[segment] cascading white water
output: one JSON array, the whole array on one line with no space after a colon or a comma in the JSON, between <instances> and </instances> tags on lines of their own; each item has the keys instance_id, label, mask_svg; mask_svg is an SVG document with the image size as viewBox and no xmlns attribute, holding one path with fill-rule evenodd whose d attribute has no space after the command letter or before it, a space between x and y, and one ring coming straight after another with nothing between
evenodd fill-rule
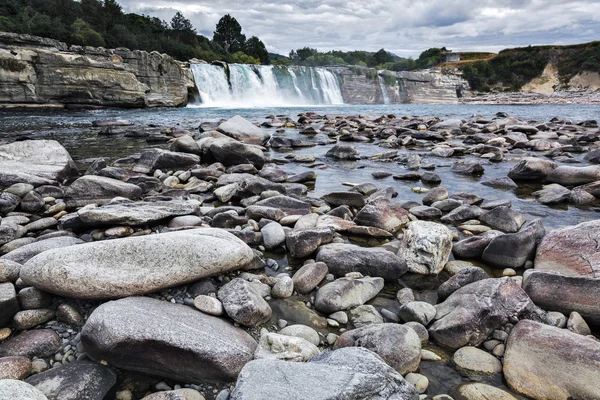
<instances>
[{"instance_id":1,"label":"cascading white water","mask_svg":"<svg viewBox=\"0 0 600 400\"><path fill-rule=\"evenodd\" d=\"M391 101L388 92L387 88L383 79L382 76L378 75L379 84L381 89L384 102L384 104L391 104Z\"/></svg>"},{"instance_id":2,"label":"cascading white water","mask_svg":"<svg viewBox=\"0 0 600 400\"><path fill-rule=\"evenodd\" d=\"M327 104L344 104L340 86L337 78L332 72L322 68L299 67L260 66L240 64L229 64L229 78L223 67L209 64L192 64L191 68L193 73L197 88L200 94L200 101L202 106L220 107L248 107Z\"/></svg>"}]
</instances>

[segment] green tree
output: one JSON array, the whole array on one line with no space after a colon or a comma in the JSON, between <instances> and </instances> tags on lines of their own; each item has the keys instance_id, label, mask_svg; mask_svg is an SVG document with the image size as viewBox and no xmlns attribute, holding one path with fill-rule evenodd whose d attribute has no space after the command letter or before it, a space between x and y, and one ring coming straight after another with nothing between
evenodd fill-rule
<instances>
[{"instance_id":1,"label":"green tree","mask_svg":"<svg viewBox=\"0 0 600 400\"><path fill-rule=\"evenodd\" d=\"M269 55L263 42L256 36L252 36L251 38L246 41L245 48L245 53L259 60L261 64L266 65L270 63Z\"/></svg>"},{"instance_id":2,"label":"green tree","mask_svg":"<svg viewBox=\"0 0 600 400\"><path fill-rule=\"evenodd\" d=\"M374 65L379 65L384 64L389 62L393 62L394 59L392 55L388 53L385 49L382 48L373 55L374 61L376 64Z\"/></svg>"},{"instance_id":3,"label":"green tree","mask_svg":"<svg viewBox=\"0 0 600 400\"><path fill-rule=\"evenodd\" d=\"M241 26L235 18L228 14L227 14L221 18L217 24L216 29L213 33L213 41L223 47L228 53L232 54L243 50L246 42L246 38L244 34L243 35Z\"/></svg>"},{"instance_id":4,"label":"green tree","mask_svg":"<svg viewBox=\"0 0 600 400\"><path fill-rule=\"evenodd\" d=\"M231 55L231 59L233 63L248 64L260 64L260 62L258 59L246 54L241 51L237 51L239 52L236 52Z\"/></svg>"},{"instance_id":5,"label":"green tree","mask_svg":"<svg viewBox=\"0 0 600 400\"><path fill-rule=\"evenodd\" d=\"M171 28L174 32L177 39L185 44L192 45L196 44L196 31L189 19L185 18L181 12L177 12L172 19L170 24Z\"/></svg>"},{"instance_id":6,"label":"green tree","mask_svg":"<svg viewBox=\"0 0 600 400\"><path fill-rule=\"evenodd\" d=\"M298 49L297 48L296 53L300 61L303 61L307 59L312 56L317 56L318 54L318 50L307 47L303 47L305 48Z\"/></svg>"},{"instance_id":7,"label":"green tree","mask_svg":"<svg viewBox=\"0 0 600 400\"><path fill-rule=\"evenodd\" d=\"M82 19L78 18L71 27L72 31L72 40L77 44L88 46L92 46L96 47L105 46L105 42L101 34L94 30L92 28L89 24Z\"/></svg>"}]
</instances>

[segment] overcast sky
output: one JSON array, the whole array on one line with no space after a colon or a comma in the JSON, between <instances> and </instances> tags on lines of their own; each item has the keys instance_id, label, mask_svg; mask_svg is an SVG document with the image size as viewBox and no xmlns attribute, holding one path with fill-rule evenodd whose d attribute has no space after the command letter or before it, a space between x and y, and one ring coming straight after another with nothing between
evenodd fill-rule
<instances>
[{"instance_id":1,"label":"overcast sky","mask_svg":"<svg viewBox=\"0 0 600 400\"><path fill-rule=\"evenodd\" d=\"M286 55L293 49L308 46L323 51L336 49L376 51L382 48L401 56L417 56L427 48L444 46L455 51L498 51L505 48L541 44L569 44L600 40L600 0L573 1L563 0L312 0L119 0L125 11L155 16L169 21L178 9L193 23L199 33L211 38L216 24L222 15L229 13L239 21L247 38L255 34L263 41L269 51Z\"/></svg>"}]
</instances>

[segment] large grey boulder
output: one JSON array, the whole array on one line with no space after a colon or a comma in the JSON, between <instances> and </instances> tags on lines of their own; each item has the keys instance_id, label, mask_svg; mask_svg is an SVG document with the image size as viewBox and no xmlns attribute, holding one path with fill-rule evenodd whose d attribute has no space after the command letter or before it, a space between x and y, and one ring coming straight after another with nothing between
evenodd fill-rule
<instances>
[{"instance_id":1,"label":"large grey boulder","mask_svg":"<svg viewBox=\"0 0 600 400\"><path fill-rule=\"evenodd\" d=\"M361 305L373 298L383 289L384 284L384 280L378 277L374 278L368 277L356 279L348 278L341 278L334 281L323 286L317 291L314 302L315 308L319 311L328 314L344 310Z\"/></svg>"},{"instance_id":2,"label":"large grey boulder","mask_svg":"<svg viewBox=\"0 0 600 400\"><path fill-rule=\"evenodd\" d=\"M226 231L210 228L199 228L190 230L88 243L71 247L51 250L42 253L27 262L21 269L21 279L28 284L49 292L69 297L92 299L109 299L149 293L162 289L196 281L206 277L234 271L242 268L253 260L254 254L246 244Z\"/></svg>"},{"instance_id":3,"label":"large grey boulder","mask_svg":"<svg viewBox=\"0 0 600 400\"><path fill-rule=\"evenodd\" d=\"M567 330L527 320L521 320L511 332L506 345L503 370L505 378L511 388L521 394L537 400L590 399L600 399L600 344L597 340L573 333ZM574 373L563 373L566 367Z\"/></svg>"},{"instance_id":4,"label":"large grey boulder","mask_svg":"<svg viewBox=\"0 0 600 400\"><path fill-rule=\"evenodd\" d=\"M548 181L557 183L563 185L581 185L600 180L600 165L596 165L592 166L581 167L565 166L559 166L550 172L547 177Z\"/></svg>"},{"instance_id":5,"label":"large grey boulder","mask_svg":"<svg viewBox=\"0 0 600 400\"><path fill-rule=\"evenodd\" d=\"M23 332L1 343L0 344L0 357L13 356L24 356L29 358L38 357L49 357L54 355L61 347L61 339L55 331L51 329L37 329Z\"/></svg>"},{"instance_id":6,"label":"large grey boulder","mask_svg":"<svg viewBox=\"0 0 600 400\"><path fill-rule=\"evenodd\" d=\"M197 383L214 380L223 381L230 381L236 378L243 365L251 360L257 345L254 339L244 331L233 326L220 318L207 315L189 307L144 297L131 297L102 304L91 314L82 331L81 341L87 354L94 360L103 360L118 368L190 383Z\"/></svg>"},{"instance_id":7,"label":"large grey boulder","mask_svg":"<svg viewBox=\"0 0 600 400\"><path fill-rule=\"evenodd\" d=\"M251 144L263 145L270 139L270 135L265 131L239 115L237 115L220 124L217 129L218 131L239 141L244 143Z\"/></svg>"},{"instance_id":8,"label":"large grey boulder","mask_svg":"<svg viewBox=\"0 0 600 400\"><path fill-rule=\"evenodd\" d=\"M49 400L42 392L26 382L10 379L0 380L0 400Z\"/></svg>"},{"instance_id":9,"label":"large grey boulder","mask_svg":"<svg viewBox=\"0 0 600 400\"><path fill-rule=\"evenodd\" d=\"M143 153L132 169L135 172L146 174L153 173L155 170L160 169L165 171L172 170L186 170L191 168L200 163L200 157L194 154L174 152L161 149L150 149Z\"/></svg>"},{"instance_id":10,"label":"large grey boulder","mask_svg":"<svg viewBox=\"0 0 600 400\"><path fill-rule=\"evenodd\" d=\"M84 207L77 212L79 219L83 225L92 227L121 225L138 226L157 222L172 217L186 215L194 215L199 213L200 203L194 200L173 200L169 201L146 202L146 201L133 202L121 201L108 204L98 207L92 205Z\"/></svg>"},{"instance_id":11,"label":"large grey boulder","mask_svg":"<svg viewBox=\"0 0 600 400\"><path fill-rule=\"evenodd\" d=\"M318 249L322 245L330 243L333 239L334 235L334 231L329 228L315 228L311 229L293 230L286 235L286 246L290 256L298 258L307 257Z\"/></svg>"},{"instance_id":12,"label":"large grey boulder","mask_svg":"<svg viewBox=\"0 0 600 400\"><path fill-rule=\"evenodd\" d=\"M526 217L521 213L512 209L512 208L505 206L495 207L495 208L484 214L478 219L494 229L505 232L512 233L518 232L521 227L526 221Z\"/></svg>"},{"instance_id":13,"label":"large grey boulder","mask_svg":"<svg viewBox=\"0 0 600 400\"><path fill-rule=\"evenodd\" d=\"M429 329L430 336L439 344L455 349L468 345L478 346L489 337L492 331L503 326L512 318L518 317L533 310L533 302L513 279L508 278L492 279L478 281L467 285L454 292L443 302L436 306L437 313L433 323Z\"/></svg>"},{"instance_id":14,"label":"large grey boulder","mask_svg":"<svg viewBox=\"0 0 600 400\"><path fill-rule=\"evenodd\" d=\"M346 144L335 144L331 149L327 151L326 156L338 160L360 160L360 154L358 150L354 145Z\"/></svg>"},{"instance_id":15,"label":"large grey boulder","mask_svg":"<svg viewBox=\"0 0 600 400\"><path fill-rule=\"evenodd\" d=\"M523 288L535 304L544 309L550 311L558 311L568 315L574 311L578 312L589 323L596 326L600 326L600 303L598 300L600 297L600 279L589 276L566 276L553 271L539 270L527 270L523 276Z\"/></svg>"},{"instance_id":16,"label":"large grey boulder","mask_svg":"<svg viewBox=\"0 0 600 400\"><path fill-rule=\"evenodd\" d=\"M304 201L287 196L274 196L259 201L254 204L254 206L258 206L269 207L278 209L282 211L287 215L303 215L310 214L311 210L311 207L309 203Z\"/></svg>"},{"instance_id":17,"label":"large grey boulder","mask_svg":"<svg viewBox=\"0 0 600 400\"><path fill-rule=\"evenodd\" d=\"M448 228L441 224L433 222L423 221L414 221L408 224L408 228L404 233L400 249L398 251L398 255L405 260L410 272L415 273L429 275L436 275L441 271L448 260L452 249L452 233Z\"/></svg>"},{"instance_id":18,"label":"large grey boulder","mask_svg":"<svg viewBox=\"0 0 600 400\"><path fill-rule=\"evenodd\" d=\"M373 324L359 328L347 331L340 335L335 344L334 349L349 347L361 347L366 348L378 354L384 361L398 372L403 375L407 373L417 371L421 358L421 342L414 330L406 326L393 323L383 323L381 324Z\"/></svg>"},{"instance_id":19,"label":"large grey boulder","mask_svg":"<svg viewBox=\"0 0 600 400\"><path fill-rule=\"evenodd\" d=\"M523 159L514 167L508 172L508 177L516 181L544 181L549 173L557 167L557 164L551 161L532 157L528 157Z\"/></svg>"},{"instance_id":20,"label":"large grey boulder","mask_svg":"<svg viewBox=\"0 0 600 400\"><path fill-rule=\"evenodd\" d=\"M412 385L405 381L401 375L388 365L376 354L366 349L353 347L348 347L325 353L315 357L306 363L301 363L277 360L255 360L246 364L239 376L235 389L231 394L230 400L306 400L330 400L334 399L357 400L417 400L419 396Z\"/></svg>"},{"instance_id":21,"label":"large grey boulder","mask_svg":"<svg viewBox=\"0 0 600 400\"><path fill-rule=\"evenodd\" d=\"M398 204L385 197L376 197L375 199L366 201L367 202L357 214L354 220L357 225L371 226L385 230L392 233L397 231L406 225L410 220L408 216L408 212Z\"/></svg>"},{"instance_id":22,"label":"large grey boulder","mask_svg":"<svg viewBox=\"0 0 600 400\"><path fill-rule=\"evenodd\" d=\"M320 353L317 346L303 338L289 335L280 334L272 332L267 332L261 336L257 349L254 356L255 359L274 359L290 361L303 362L307 361L314 356Z\"/></svg>"},{"instance_id":23,"label":"large grey boulder","mask_svg":"<svg viewBox=\"0 0 600 400\"><path fill-rule=\"evenodd\" d=\"M438 287L438 298L442 300L445 299L457 290L471 283L481 280L489 278L488 274L481 268L473 266L462 268L462 269Z\"/></svg>"},{"instance_id":24,"label":"large grey boulder","mask_svg":"<svg viewBox=\"0 0 600 400\"><path fill-rule=\"evenodd\" d=\"M453 243L452 252L456 258L472 258L481 257L485 249L494 238L503 235L503 233L495 230L491 230L478 235L468 237L457 242Z\"/></svg>"},{"instance_id":25,"label":"large grey boulder","mask_svg":"<svg viewBox=\"0 0 600 400\"><path fill-rule=\"evenodd\" d=\"M4 188L17 183L28 183L37 186L50 184L54 181L62 183L77 175L77 168L67 150L56 141L52 140L30 140L26 141L20 141L0 146L0 187Z\"/></svg>"},{"instance_id":26,"label":"large grey boulder","mask_svg":"<svg viewBox=\"0 0 600 400\"><path fill-rule=\"evenodd\" d=\"M78 361L64 365L60 368L54 368L34 375L27 379L26 382L37 388L50 400L78 400L82 399L91 400L103 400L104 398L116 382L116 375L112 370L101 364L88 361Z\"/></svg>"},{"instance_id":27,"label":"large grey boulder","mask_svg":"<svg viewBox=\"0 0 600 400\"><path fill-rule=\"evenodd\" d=\"M554 271L570 276L586 276L594 278L600 278L600 220L585 222L574 226L552 231L545 236L537 248L535 259L535 269Z\"/></svg>"},{"instance_id":28,"label":"large grey boulder","mask_svg":"<svg viewBox=\"0 0 600 400\"><path fill-rule=\"evenodd\" d=\"M265 322L271 319L272 311L268 303L264 300L254 284L239 278L235 278L220 288L217 297L221 301L228 316L241 325L253 327Z\"/></svg>"},{"instance_id":29,"label":"large grey boulder","mask_svg":"<svg viewBox=\"0 0 600 400\"><path fill-rule=\"evenodd\" d=\"M104 204L116 197L122 197L134 200L138 199L142 194L142 190L139 186L118 180L96 175L86 175L78 179L65 189L65 202L68 208L73 208L82 207L91 204L95 204L99 205Z\"/></svg>"},{"instance_id":30,"label":"large grey boulder","mask_svg":"<svg viewBox=\"0 0 600 400\"><path fill-rule=\"evenodd\" d=\"M261 169L265 163L265 156L261 149L257 146L246 144L215 131L202 134L197 143L202 152L202 159L206 162L214 161L219 162L226 166L233 166L241 164L253 164L257 169Z\"/></svg>"},{"instance_id":31,"label":"large grey boulder","mask_svg":"<svg viewBox=\"0 0 600 400\"><path fill-rule=\"evenodd\" d=\"M337 276L343 276L350 272L359 272L364 275L379 277L389 280L393 280L397 279L404 274L407 270L406 262L400 257L389 251L382 248L370 248L362 247L350 244L336 243L326 245L319 248L316 260L325 263L331 273Z\"/></svg>"},{"instance_id":32,"label":"large grey boulder","mask_svg":"<svg viewBox=\"0 0 600 400\"><path fill-rule=\"evenodd\" d=\"M482 253L482 259L493 266L505 268L520 268L529 260L533 260L536 248L544 236L545 232L541 219L536 219L525 225L519 232L497 236L491 240Z\"/></svg>"},{"instance_id":33,"label":"large grey boulder","mask_svg":"<svg viewBox=\"0 0 600 400\"><path fill-rule=\"evenodd\" d=\"M57 249L84 243L81 239L69 236L63 236L61 237L54 237L47 239L37 241L20 247L0 257L0 259L11 261L22 264L39 254L48 250Z\"/></svg>"}]
</instances>

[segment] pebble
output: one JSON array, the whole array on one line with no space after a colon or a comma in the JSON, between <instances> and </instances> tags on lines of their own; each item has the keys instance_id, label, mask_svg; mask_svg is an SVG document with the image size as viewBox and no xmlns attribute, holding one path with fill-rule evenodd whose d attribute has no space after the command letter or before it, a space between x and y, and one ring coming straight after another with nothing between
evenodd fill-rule
<instances>
[{"instance_id":1,"label":"pebble","mask_svg":"<svg viewBox=\"0 0 600 400\"><path fill-rule=\"evenodd\" d=\"M429 385L429 381L427 377L423 375L416 373L408 373L405 377L406 381L413 385L419 394L422 394L426 392Z\"/></svg>"},{"instance_id":2,"label":"pebble","mask_svg":"<svg viewBox=\"0 0 600 400\"><path fill-rule=\"evenodd\" d=\"M342 311L338 311L334 313L330 315L329 314L329 318L341 324L347 324L348 322L348 316L346 312Z\"/></svg>"},{"instance_id":3,"label":"pebble","mask_svg":"<svg viewBox=\"0 0 600 400\"><path fill-rule=\"evenodd\" d=\"M336 340L337 342L338 335L332 333L328 333L326 339L328 344L331 345L335 344Z\"/></svg>"},{"instance_id":4,"label":"pebble","mask_svg":"<svg viewBox=\"0 0 600 400\"><path fill-rule=\"evenodd\" d=\"M224 311L221 301L214 297L205 295L200 295L195 297L193 301L194 306L199 310L207 314L217 316L223 315Z\"/></svg>"},{"instance_id":5,"label":"pebble","mask_svg":"<svg viewBox=\"0 0 600 400\"><path fill-rule=\"evenodd\" d=\"M437 354L429 350L423 349L421 351L421 360L428 361L442 361L442 358Z\"/></svg>"}]
</instances>

